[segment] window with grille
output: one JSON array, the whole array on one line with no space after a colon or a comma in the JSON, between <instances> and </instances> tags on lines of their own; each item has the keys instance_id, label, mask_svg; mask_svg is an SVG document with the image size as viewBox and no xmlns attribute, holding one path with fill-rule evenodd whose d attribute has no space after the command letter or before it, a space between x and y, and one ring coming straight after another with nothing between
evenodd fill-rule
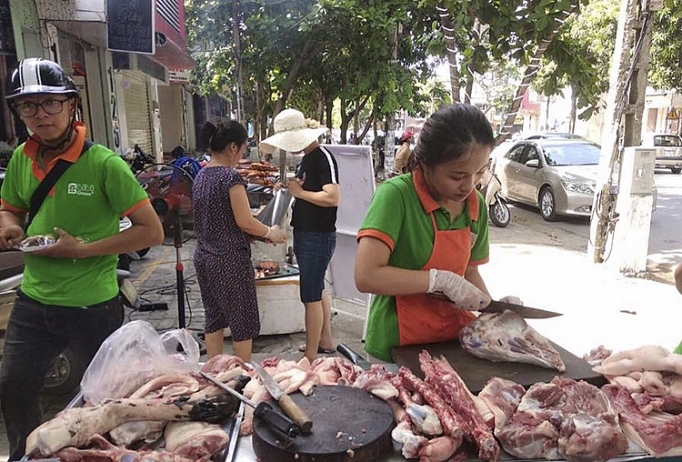
<instances>
[{"instance_id":1,"label":"window with grille","mask_svg":"<svg viewBox=\"0 0 682 462\"><path fill-rule=\"evenodd\" d=\"M180 33L179 11L178 0L156 0L156 6L157 10L161 16L176 30Z\"/></svg>"}]
</instances>

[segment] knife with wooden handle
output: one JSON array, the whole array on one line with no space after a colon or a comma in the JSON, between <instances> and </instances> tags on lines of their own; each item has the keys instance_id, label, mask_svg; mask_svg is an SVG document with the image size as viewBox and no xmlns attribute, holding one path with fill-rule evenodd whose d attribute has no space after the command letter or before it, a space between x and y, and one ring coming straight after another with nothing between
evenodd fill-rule
<instances>
[{"instance_id":1,"label":"knife with wooden handle","mask_svg":"<svg viewBox=\"0 0 682 462\"><path fill-rule=\"evenodd\" d=\"M284 391L270 374L257 363L253 362L251 364L261 379L268 393L276 400L283 411L301 429L301 433L305 435L310 434L312 430L313 422L303 409L288 395Z\"/></svg>"},{"instance_id":2,"label":"knife with wooden handle","mask_svg":"<svg viewBox=\"0 0 682 462\"><path fill-rule=\"evenodd\" d=\"M288 417L274 410L273 406L268 402L262 402L256 403L250 400L240 393L205 372L200 372L200 375L214 384L223 390L234 396L254 409L254 417L262 419L266 426L272 430L277 434L285 438L283 442L286 446L291 444L291 439L297 437L300 433L300 427Z\"/></svg>"},{"instance_id":3,"label":"knife with wooden handle","mask_svg":"<svg viewBox=\"0 0 682 462\"><path fill-rule=\"evenodd\" d=\"M562 313L555 312L507 302L492 300L490 304L479 312L484 313L500 313L506 310L510 310L518 314L524 318L533 319L542 319L562 316ZM451 302L449 298L441 292L439 292L426 294L431 298L438 300Z\"/></svg>"}]
</instances>

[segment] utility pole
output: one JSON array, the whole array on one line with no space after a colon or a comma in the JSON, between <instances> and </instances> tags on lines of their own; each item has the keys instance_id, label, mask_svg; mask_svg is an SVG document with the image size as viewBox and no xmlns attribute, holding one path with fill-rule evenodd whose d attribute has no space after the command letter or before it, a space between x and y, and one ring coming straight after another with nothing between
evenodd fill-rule
<instances>
[{"instance_id":1,"label":"utility pole","mask_svg":"<svg viewBox=\"0 0 682 462\"><path fill-rule=\"evenodd\" d=\"M617 224L619 214L615 211L620 178L614 178L616 167L621 165L623 151L625 147L639 146L641 137L641 122L645 100L653 18L651 13L662 8L662 0L621 0L616 41L611 68L607 106L604 116L599 176L596 185L588 249L595 263L604 263L609 256L608 247Z\"/></svg>"}]
</instances>

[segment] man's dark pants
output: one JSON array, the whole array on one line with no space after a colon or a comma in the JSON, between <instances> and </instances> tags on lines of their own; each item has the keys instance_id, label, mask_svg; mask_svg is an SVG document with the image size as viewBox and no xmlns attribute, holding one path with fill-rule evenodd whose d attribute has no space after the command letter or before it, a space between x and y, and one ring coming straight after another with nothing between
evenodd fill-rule
<instances>
[{"instance_id":1,"label":"man's dark pants","mask_svg":"<svg viewBox=\"0 0 682 462\"><path fill-rule=\"evenodd\" d=\"M19 460L24 454L27 435L42 423L42 411L40 407L40 396L47 370L56 356L68 347L84 365L88 365L104 340L122 324L124 312L119 297L90 307L65 307L44 305L19 292L8 322L0 371L0 404L10 446L9 461Z\"/></svg>"}]
</instances>

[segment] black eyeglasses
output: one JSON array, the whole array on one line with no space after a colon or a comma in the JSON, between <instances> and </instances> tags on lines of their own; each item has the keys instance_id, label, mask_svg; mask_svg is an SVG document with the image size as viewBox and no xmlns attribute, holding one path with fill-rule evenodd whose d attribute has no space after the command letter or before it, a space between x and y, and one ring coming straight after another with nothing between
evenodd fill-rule
<instances>
[{"instance_id":1,"label":"black eyeglasses","mask_svg":"<svg viewBox=\"0 0 682 462\"><path fill-rule=\"evenodd\" d=\"M38 107L42 107L43 111L50 115L54 115L60 113L63 108L63 103L69 100L69 98L61 100L53 99L45 100L40 103L28 102L15 105L15 108L22 117L31 117L36 115L38 111Z\"/></svg>"}]
</instances>

